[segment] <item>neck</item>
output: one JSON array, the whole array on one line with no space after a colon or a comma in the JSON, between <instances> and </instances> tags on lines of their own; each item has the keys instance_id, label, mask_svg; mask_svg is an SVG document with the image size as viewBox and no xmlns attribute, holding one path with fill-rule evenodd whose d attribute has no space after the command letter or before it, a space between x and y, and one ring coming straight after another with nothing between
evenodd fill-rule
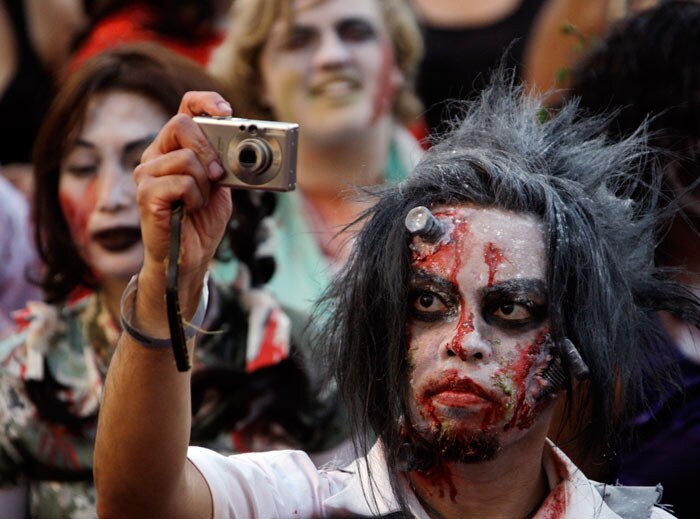
<instances>
[{"instance_id":1,"label":"neck","mask_svg":"<svg viewBox=\"0 0 700 519\"><path fill-rule=\"evenodd\" d=\"M120 327L120 304L122 294L129 280L128 278L111 278L109 279L102 279L100 287L100 296L103 302L109 311L112 318L115 323Z\"/></svg>"},{"instance_id":2,"label":"neck","mask_svg":"<svg viewBox=\"0 0 700 519\"><path fill-rule=\"evenodd\" d=\"M383 183L386 165L395 124L392 118L387 116L362 133L355 134L334 142L320 142L304 139L303 131L300 135L298 155L298 167L300 174L298 180L299 187L304 193L319 196L334 196L354 186L368 186Z\"/></svg>"},{"instance_id":3,"label":"neck","mask_svg":"<svg viewBox=\"0 0 700 519\"><path fill-rule=\"evenodd\" d=\"M409 478L416 494L431 517L443 518L478 517L482 519L508 518L523 519L532 516L549 493L549 487L542 461L544 436L538 435L537 440L526 438L502 449L494 460L476 463L456 463L446 462L440 466L436 466L426 473L411 472Z\"/></svg>"}]
</instances>

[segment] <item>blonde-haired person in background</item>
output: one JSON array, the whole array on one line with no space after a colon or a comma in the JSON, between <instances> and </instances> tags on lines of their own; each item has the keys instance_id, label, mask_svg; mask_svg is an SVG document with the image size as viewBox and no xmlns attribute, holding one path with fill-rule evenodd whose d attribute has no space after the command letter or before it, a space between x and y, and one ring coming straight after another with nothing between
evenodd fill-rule
<instances>
[{"instance_id":1,"label":"blonde-haired person in background","mask_svg":"<svg viewBox=\"0 0 700 519\"><path fill-rule=\"evenodd\" d=\"M300 124L298 156L298 188L296 192L279 195L274 216L280 229L275 252L277 270L268 286L284 306L305 311L315 301L346 257L345 241L335 236L337 232L356 217L365 206L354 199L353 188L398 181L404 178L422 153L420 145L407 129L417 118L421 110L413 85L423 48L420 33L411 8L404 0L359 0L351 3L341 0L237 0L233 6L227 38L211 58L210 71L236 93L236 117L293 121Z\"/></svg>"}]
</instances>

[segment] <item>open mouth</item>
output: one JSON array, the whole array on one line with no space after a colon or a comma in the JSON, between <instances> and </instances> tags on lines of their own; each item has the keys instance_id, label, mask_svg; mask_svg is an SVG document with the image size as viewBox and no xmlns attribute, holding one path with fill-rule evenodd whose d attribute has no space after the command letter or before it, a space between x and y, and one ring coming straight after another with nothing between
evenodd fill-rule
<instances>
[{"instance_id":1,"label":"open mouth","mask_svg":"<svg viewBox=\"0 0 700 519\"><path fill-rule=\"evenodd\" d=\"M106 250L112 252L119 252L124 251L141 242L141 233L139 227L118 227L96 232L92 237L93 241Z\"/></svg>"},{"instance_id":2,"label":"open mouth","mask_svg":"<svg viewBox=\"0 0 700 519\"><path fill-rule=\"evenodd\" d=\"M312 94L318 96L320 95L328 97L342 97L350 94L359 88L359 82L349 78L338 78L332 80L324 81L314 86L311 90Z\"/></svg>"}]
</instances>

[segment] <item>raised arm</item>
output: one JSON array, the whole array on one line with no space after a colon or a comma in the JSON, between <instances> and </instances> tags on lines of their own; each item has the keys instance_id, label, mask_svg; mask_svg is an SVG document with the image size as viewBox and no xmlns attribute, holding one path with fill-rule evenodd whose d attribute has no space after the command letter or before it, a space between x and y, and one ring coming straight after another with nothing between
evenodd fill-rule
<instances>
[{"instance_id":1,"label":"raised arm","mask_svg":"<svg viewBox=\"0 0 700 519\"><path fill-rule=\"evenodd\" d=\"M190 428L190 373L177 372L171 348L147 348L125 333L120 339L108 372L100 414L94 461L99 513L101 517L210 517L212 512L211 500L206 483L186 457ZM169 337L165 303L165 276L169 242L170 207L174 201L183 200L186 212L182 227L179 296L183 317L187 320L194 315L200 299L206 270L223 234L231 213L230 191L213 184L223 173L215 152L191 117L196 114L231 115L230 107L217 93L198 92L185 94L179 113L166 124L150 147L144 152L141 165L134 171L145 254L143 266L139 274L132 324L146 335L157 338ZM188 344L192 357L193 339Z\"/></svg>"}]
</instances>

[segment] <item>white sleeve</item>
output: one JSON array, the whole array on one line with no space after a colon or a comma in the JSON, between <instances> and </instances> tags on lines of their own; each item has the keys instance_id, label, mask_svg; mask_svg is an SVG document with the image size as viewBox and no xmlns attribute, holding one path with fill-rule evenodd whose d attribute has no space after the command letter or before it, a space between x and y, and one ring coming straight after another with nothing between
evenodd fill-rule
<instances>
[{"instance_id":1,"label":"white sleeve","mask_svg":"<svg viewBox=\"0 0 700 519\"><path fill-rule=\"evenodd\" d=\"M271 519L277 517L311 517L324 515L323 501L341 488L348 475L339 472L335 478L331 473L318 470L305 452L289 450L242 454L227 457L210 450L198 447L189 447L187 456L205 478L212 495L215 518L251 518Z\"/></svg>"}]
</instances>

